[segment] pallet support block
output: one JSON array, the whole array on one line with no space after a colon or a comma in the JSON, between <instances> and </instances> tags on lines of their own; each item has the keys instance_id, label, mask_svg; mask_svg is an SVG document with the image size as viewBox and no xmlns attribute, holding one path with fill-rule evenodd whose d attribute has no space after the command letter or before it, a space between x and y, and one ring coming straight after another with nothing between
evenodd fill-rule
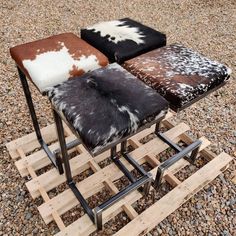
<instances>
[{"instance_id":1,"label":"pallet support block","mask_svg":"<svg viewBox=\"0 0 236 236\"><path fill-rule=\"evenodd\" d=\"M187 160L181 159L167 170L164 174L164 181L166 181L174 188L140 214L131 206L144 196L137 190L122 199L104 212L103 217L103 223L107 222L123 211L126 213L130 220L130 222L118 231L115 235L141 235L145 234L178 208L185 202L220 174L229 164L232 159L228 154L222 153L217 156L206 148L211 144L205 137L201 138L202 143L198 157L202 156L208 163L182 182L174 175L190 164ZM86 214L82 216L67 226L65 224L62 219L62 215L70 210L79 204L72 192L68 189L49 199L48 192L56 188L65 182L64 174L60 176L55 168L47 169L50 163L44 151L40 150L35 134L32 133L7 144L8 151L15 162L17 168L22 177L31 176L32 179L25 183L33 199L42 196L44 203L37 208L46 224L55 221L59 230L56 236L69 235L88 235L96 230L96 226L94 225ZM72 175L76 176L89 169L92 169L93 174L79 182L77 186L86 199L96 194L104 188L108 189L111 195L115 194L119 191L114 183L122 177L123 174L112 162L103 168L99 165L109 157L109 152L106 152L94 158L93 159L81 144L69 151L80 153L70 160L72 168ZM155 176L159 163L159 154L168 149L168 146L156 137L144 143L140 140L154 132L155 126L151 127L133 136L127 141L134 150L129 154L140 164L148 163L151 167L150 172ZM176 143L180 141L188 145L195 141L185 133L189 128L184 122L177 125L170 121L171 113L169 113L161 125L165 128L165 135ZM58 144L54 125L50 125L42 129L42 132L50 146L51 151L58 148ZM76 138L67 127L65 127L66 140L69 142ZM130 171L134 168L123 158L121 159ZM41 172L37 176L37 171ZM168 204L171 200L172 204Z\"/></svg>"}]
</instances>

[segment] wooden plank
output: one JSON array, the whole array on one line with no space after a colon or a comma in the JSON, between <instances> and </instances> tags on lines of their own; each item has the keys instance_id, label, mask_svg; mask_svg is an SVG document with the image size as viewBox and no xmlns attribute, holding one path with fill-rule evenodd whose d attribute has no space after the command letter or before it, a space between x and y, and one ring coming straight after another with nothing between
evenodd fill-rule
<instances>
[{"instance_id":1,"label":"wooden plank","mask_svg":"<svg viewBox=\"0 0 236 236\"><path fill-rule=\"evenodd\" d=\"M76 184L78 188L82 194L85 198L89 197L102 189L103 185L102 183L107 179L113 181L123 176L123 174L113 163L108 166L90 176L81 182ZM73 194L70 190L67 190L52 199L48 203L42 204L39 208L40 213L45 221L45 223L49 223L52 219L51 214L52 209L58 210L59 214L63 214L63 213L77 205L77 200ZM151 141L151 145L148 143L130 153L130 154L135 160L139 161L140 164L145 161L145 156L148 152L151 153L153 152L158 153L166 149L168 146L159 139L155 139ZM166 132L167 138L174 139L187 129L188 127L182 124ZM32 195L32 190L34 190L34 195L38 196L39 194L37 189L38 187L38 181L32 180L26 184ZM126 164L127 169L132 170L133 168L130 164ZM48 180L44 178L44 179L39 181L41 184ZM145 148L145 145L149 145L149 148ZM59 179L57 174L56 182ZM29 188L29 183L32 185ZM47 186L44 187L47 189ZM50 178L50 176L47 177Z\"/></svg>"},{"instance_id":2,"label":"wooden plank","mask_svg":"<svg viewBox=\"0 0 236 236\"><path fill-rule=\"evenodd\" d=\"M61 231L65 229L66 227L64 223L61 218L57 212L53 212L52 214L53 218L56 223L58 227Z\"/></svg>"},{"instance_id":3,"label":"wooden plank","mask_svg":"<svg viewBox=\"0 0 236 236\"><path fill-rule=\"evenodd\" d=\"M62 220L57 211L53 211L55 212L52 212L52 216L54 220L58 226L60 230L66 229L65 228L65 226ZM39 190L42 197L45 202L49 201L49 197L44 188L40 187L39 186ZM27 166L27 169L30 174L32 178L36 178L37 176L35 172L31 166ZM21 158L26 158L25 154L22 149L23 148L17 148L17 150Z\"/></svg>"},{"instance_id":4,"label":"wooden plank","mask_svg":"<svg viewBox=\"0 0 236 236\"><path fill-rule=\"evenodd\" d=\"M35 149L40 147L40 144L39 144L35 134L35 132L34 132L22 137L7 144L6 145L7 149L11 152L11 155L12 159L15 159L20 156L19 155L16 149L20 147L26 155L29 152L34 150ZM43 135L44 140L48 143L55 141L57 138L55 127L55 125L53 124L51 125L50 125L41 129L42 137Z\"/></svg>"},{"instance_id":5,"label":"wooden plank","mask_svg":"<svg viewBox=\"0 0 236 236\"><path fill-rule=\"evenodd\" d=\"M22 177L29 175L29 173L27 170L27 166L31 165L30 166L35 170L38 170L50 164L51 162L44 150L40 150L15 162L15 164L20 173ZM49 146L49 148L52 152L53 151L59 147L59 143L58 142ZM66 138L66 142L70 142L74 140L74 137L72 136ZM70 151L71 153L71 150Z\"/></svg>"},{"instance_id":6,"label":"wooden plank","mask_svg":"<svg viewBox=\"0 0 236 236\"><path fill-rule=\"evenodd\" d=\"M131 205L126 203L126 205L125 203L122 207L123 209L130 219L131 220L132 220L138 216L138 214L135 210Z\"/></svg>"},{"instance_id":7,"label":"wooden plank","mask_svg":"<svg viewBox=\"0 0 236 236\"><path fill-rule=\"evenodd\" d=\"M219 175L224 167L227 166L232 159L228 154L222 153L207 164L167 194L157 202L150 207L129 223L123 228L115 234L116 236L121 235L130 235L128 236L134 235L145 234L149 231L169 215L177 209L190 198Z\"/></svg>"}]
</instances>

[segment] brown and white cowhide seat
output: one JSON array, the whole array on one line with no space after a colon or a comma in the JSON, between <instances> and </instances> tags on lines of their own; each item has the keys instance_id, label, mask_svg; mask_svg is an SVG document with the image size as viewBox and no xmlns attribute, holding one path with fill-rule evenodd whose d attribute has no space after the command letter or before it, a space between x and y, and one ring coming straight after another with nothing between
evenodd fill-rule
<instances>
[{"instance_id":1,"label":"brown and white cowhide seat","mask_svg":"<svg viewBox=\"0 0 236 236\"><path fill-rule=\"evenodd\" d=\"M11 48L10 51L12 57L24 74L28 76L40 91L43 92L47 88L55 85L75 76L81 75L86 72L96 69L102 66L106 66L108 64L108 60L102 53L72 33L65 33L52 36L51 37L28 43Z\"/></svg>"},{"instance_id":2,"label":"brown and white cowhide seat","mask_svg":"<svg viewBox=\"0 0 236 236\"><path fill-rule=\"evenodd\" d=\"M132 73L148 85L153 88L170 102L170 106L175 110L183 109L203 97L210 92L218 88L228 80L231 70L225 66L215 61L209 59L190 49L178 44L173 44L149 52L127 61L122 66Z\"/></svg>"},{"instance_id":3,"label":"brown and white cowhide seat","mask_svg":"<svg viewBox=\"0 0 236 236\"><path fill-rule=\"evenodd\" d=\"M110 62L116 62L121 63L125 61L141 54L149 51L166 45L166 37L164 34L157 31L140 23L135 21L128 18L124 18L124 19L101 22L83 29L81 31L81 38L83 39L105 54L109 58Z\"/></svg>"}]
</instances>

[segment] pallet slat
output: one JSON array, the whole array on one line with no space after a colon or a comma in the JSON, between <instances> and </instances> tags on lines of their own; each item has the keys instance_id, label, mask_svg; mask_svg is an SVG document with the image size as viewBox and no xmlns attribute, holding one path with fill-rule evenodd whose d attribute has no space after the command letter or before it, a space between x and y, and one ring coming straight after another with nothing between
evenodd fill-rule
<instances>
[{"instance_id":1,"label":"pallet slat","mask_svg":"<svg viewBox=\"0 0 236 236\"><path fill-rule=\"evenodd\" d=\"M118 232L115 234L116 236L145 234L164 219L170 214L181 206L185 202L205 186L213 180L221 173L221 169L228 165L233 158L226 154L227 153L222 153L207 164L203 167L197 172L191 176L167 194L157 202L142 213Z\"/></svg>"},{"instance_id":2,"label":"pallet slat","mask_svg":"<svg viewBox=\"0 0 236 236\"><path fill-rule=\"evenodd\" d=\"M11 158L14 159L15 159L20 156L19 155L16 150L16 149L20 147L25 152L23 153L27 153L34 150L35 149L40 147L40 146L37 140L35 133L31 133L16 140L8 143L6 146L8 150L11 154ZM51 125L50 125L41 129L42 134L45 140L49 143L57 139L56 131L55 129L55 125L53 124Z\"/></svg>"},{"instance_id":3,"label":"pallet slat","mask_svg":"<svg viewBox=\"0 0 236 236\"><path fill-rule=\"evenodd\" d=\"M209 162L197 171L187 179L182 182L174 175L179 171L190 164L187 160L181 159L164 172L163 181L166 181L172 185L173 189L155 203L140 214L131 206L144 196L137 189L103 212L103 223L105 223L113 218L123 210L131 221L115 234L118 235L141 235L146 233L185 202L203 187L210 182L226 168L232 159L229 155L223 153L217 156L206 148L211 144L205 137L201 137L202 143L198 156L201 155ZM56 169L42 169L51 164L43 150L37 150L39 146L36 136L32 133L7 144L7 147L12 159L21 158L15 164L22 177L29 175L33 178L25 184L33 198L41 196L45 202L37 208L46 224L54 220L60 231L56 236L69 235L88 235L96 231L96 227L86 214L66 227L63 221L61 215L80 204L70 190L66 189L50 199L48 193L51 190L66 182L64 175L59 175ZM87 198L97 193L105 188L113 195L119 191L113 182L121 178L123 174L112 162L101 169L100 162L106 160L110 154L108 151L94 158L90 156L83 146L80 145L70 150L70 152L77 150L79 154L70 160L73 176L80 174L85 170L92 169L93 174L76 184L81 193ZM155 126L146 129L130 138L127 142L135 149L129 154L140 164L147 162L151 165L150 173L155 176L159 163L159 153L169 148L164 142L157 138L152 139L143 144L140 140L154 132ZM170 139L175 142L182 141L187 144L191 144L194 140L185 132L189 130L189 126L183 123L177 125L168 119L172 116L172 113L168 113L165 120L163 120L161 125L168 129L164 134ZM50 150L55 150L58 146L54 124L42 129L42 132L47 142L54 143L50 145ZM74 141L75 137L69 129L65 126L66 142ZM121 156L121 160L130 171L134 168ZM118 145L118 150L120 149L120 145Z\"/></svg>"}]
</instances>

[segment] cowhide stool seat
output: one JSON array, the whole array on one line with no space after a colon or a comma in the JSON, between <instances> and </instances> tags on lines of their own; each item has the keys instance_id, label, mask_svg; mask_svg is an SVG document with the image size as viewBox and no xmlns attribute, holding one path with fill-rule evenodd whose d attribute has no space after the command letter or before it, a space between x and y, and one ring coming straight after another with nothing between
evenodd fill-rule
<instances>
[{"instance_id":1,"label":"cowhide stool seat","mask_svg":"<svg viewBox=\"0 0 236 236\"><path fill-rule=\"evenodd\" d=\"M125 68L136 76L141 80L154 89L169 101L172 109L176 111L187 107L223 85L229 78L231 70L225 66L217 62L211 60L190 49L178 44L173 44L149 52L127 61L123 65Z\"/></svg>"},{"instance_id":2,"label":"cowhide stool seat","mask_svg":"<svg viewBox=\"0 0 236 236\"><path fill-rule=\"evenodd\" d=\"M155 91L143 83L116 63L103 68L98 69L60 84L48 90L48 95L54 110L54 116L62 152L63 161L68 184L93 222L97 225L98 229L102 229L102 212L123 197L132 191L139 188L143 185L146 193L148 192L152 179L151 175L144 170L128 153L127 148L127 139L132 135L155 123L159 124L167 112L168 108L168 102ZM130 182L128 186L115 195L110 199L97 207L92 211L74 183L71 173L61 119L63 119L75 134L88 151L94 156L109 149L111 152L110 157L122 172L126 175ZM121 155L140 173L142 177L136 179L118 158L116 147L121 142Z\"/></svg>"},{"instance_id":3,"label":"cowhide stool seat","mask_svg":"<svg viewBox=\"0 0 236 236\"><path fill-rule=\"evenodd\" d=\"M135 21L128 18L123 18L123 19L104 22L101 22L83 29L81 31L81 38L83 39L105 54L109 58L110 62L116 62L121 63L125 61L141 54L149 51L166 45L166 37L164 34L157 31L140 23Z\"/></svg>"},{"instance_id":4,"label":"cowhide stool seat","mask_svg":"<svg viewBox=\"0 0 236 236\"><path fill-rule=\"evenodd\" d=\"M52 36L51 37L28 43L11 48L10 51L12 57L16 63L31 116L36 134L41 147L43 148L54 165L58 168L61 174L63 171L62 166L57 155L58 149L54 154L50 151L41 134L34 107L26 78L27 77L31 80L38 90L43 94L47 88L67 80L75 76L81 75L86 72L108 65L108 59L99 51L72 33L65 33ZM70 148L77 144L77 142L68 143L68 148Z\"/></svg>"}]
</instances>

